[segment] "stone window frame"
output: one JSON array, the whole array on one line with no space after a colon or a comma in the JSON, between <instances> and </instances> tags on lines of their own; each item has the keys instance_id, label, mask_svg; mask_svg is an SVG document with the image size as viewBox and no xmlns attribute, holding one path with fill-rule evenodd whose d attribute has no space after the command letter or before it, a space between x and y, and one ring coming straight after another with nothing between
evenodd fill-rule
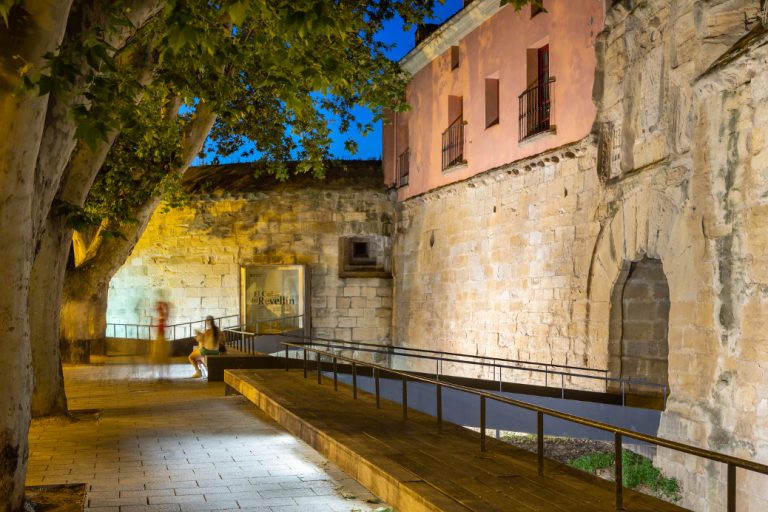
<instances>
[{"instance_id":1,"label":"stone window frame","mask_svg":"<svg viewBox=\"0 0 768 512\"><path fill-rule=\"evenodd\" d=\"M381 262L389 256L383 253L378 259L373 251L374 236L350 236L339 238L339 278L392 278L391 271Z\"/></svg>"}]
</instances>

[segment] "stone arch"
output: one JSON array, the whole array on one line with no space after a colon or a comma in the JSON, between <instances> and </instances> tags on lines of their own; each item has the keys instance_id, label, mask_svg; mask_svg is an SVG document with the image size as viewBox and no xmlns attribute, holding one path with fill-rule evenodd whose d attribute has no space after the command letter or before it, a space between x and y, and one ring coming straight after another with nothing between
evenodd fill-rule
<instances>
[{"instance_id":1,"label":"stone arch","mask_svg":"<svg viewBox=\"0 0 768 512\"><path fill-rule=\"evenodd\" d=\"M587 352L589 356L588 364L593 367L608 368L609 356L610 320L612 295L618 282L626 277L630 264L646 258L660 260L669 288L669 331L668 335L670 392L674 391L675 374L687 372L679 358L673 358L672 354L681 352L683 348L682 332L684 324L690 320L689 311L696 306L698 287L697 279L690 275L691 269L697 268L696 259L703 257L701 244L691 237L692 220L684 216L680 201L676 201L661 190L640 187L615 203L615 210L609 221L603 224L596 241L592 256L587 287Z\"/></svg>"}]
</instances>

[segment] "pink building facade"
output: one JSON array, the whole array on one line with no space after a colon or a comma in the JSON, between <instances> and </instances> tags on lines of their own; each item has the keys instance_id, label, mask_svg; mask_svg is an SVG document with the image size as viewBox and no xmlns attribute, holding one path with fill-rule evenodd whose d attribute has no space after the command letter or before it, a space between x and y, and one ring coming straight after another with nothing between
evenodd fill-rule
<instances>
[{"instance_id":1,"label":"pink building facade","mask_svg":"<svg viewBox=\"0 0 768 512\"><path fill-rule=\"evenodd\" d=\"M498 0L474 0L417 45L401 62L402 68L413 76L406 95L411 111L394 115L383 131L383 162L386 184L398 187L398 199L403 200L514 161L580 140L590 132L596 113L592 98L595 64L595 40L603 25L604 0L544 0L545 12L529 5L519 11L508 5L500 8Z\"/></svg>"}]
</instances>

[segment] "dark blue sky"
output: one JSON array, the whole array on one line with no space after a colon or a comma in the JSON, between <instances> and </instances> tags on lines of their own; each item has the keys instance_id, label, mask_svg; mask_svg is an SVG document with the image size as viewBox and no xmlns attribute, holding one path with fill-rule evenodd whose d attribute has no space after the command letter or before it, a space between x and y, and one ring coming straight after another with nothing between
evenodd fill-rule
<instances>
[{"instance_id":1,"label":"dark blue sky","mask_svg":"<svg viewBox=\"0 0 768 512\"><path fill-rule=\"evenodd\" d=\"M347 134L340 134L334 131L334 140L331 151L334 158L342 158L377 159L381 158L381 125L379 121L373 131L364 137L354 129ZM414 47L415 38L413 29L408 32L403 32L403 21L398 19L388 22L380 35L380 41L394 45L387 55L392 59L399 60ZM443 4L437 4L435 8L435 19L430 21L438 23L443 21L462 8L463 0L445 0ZM344 141L351 137L357 141L359 148L357 154L353 155L344 150ZM371 120L371 114L367 109L359 108L354 112L359 121L364 122ZM221 163L230 163L242 161L238 153L221 159ZM209 156L205 160L197 159L193 165L200 165L210 163L214 155L209 152Z\"/></svg>"}]
</instances>

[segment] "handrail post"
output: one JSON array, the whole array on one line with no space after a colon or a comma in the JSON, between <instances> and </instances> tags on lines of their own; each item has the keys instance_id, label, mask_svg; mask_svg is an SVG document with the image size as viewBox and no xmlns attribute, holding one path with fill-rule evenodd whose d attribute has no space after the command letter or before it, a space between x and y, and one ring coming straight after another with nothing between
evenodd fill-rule
<instances>
[{"instance_id":1,"label":"handrail post","mask_svg":"<svg viewBox=\"0 0 768 512\"><path fill-rule=\"evenodd\" d=\"M375 383L375 387L376 403L377 408L380 408L380 391L379 372L377 368L374 368L373 371Z\"/></svg>"},{"instance_id":2,"label":"handrail post","mask_svg":"<svg viewBox=\"0 0 768 512\"><path fill-rule=\"evenodd\" d=\"M404 420L407 419L408 400L407 395L407 378L404 374L402 377L402 396L403 418Z\"/></svg>"},{"instance_id":3,"label":"handrail post","mask_svg":"<svg viewBox=\"0 0 768 512\"><path fill-rule=\"evenodd\" d=\"M481 452L486 452L486 397L481 395L480 400L480 431L481 436L480 440L481 444Z\"/></svg>"},{"instance_id":4,"label":"handrail post","mask_svg":"<svg viewBox=\"0 0 768 512\"><path fill-rule=\"evenodd\" d=\"M289 371L289 348L287 345L285 348L285 370L288 371Z\"/></svg>"},{"instance_id":5,"label":"handrail post","mask_svg":"<svg viewBox=\"0 0 768 512\"><path fill-rule=\"evenodd\" d=\"M620 379L621 386L621 399L622 397L621 405L624 406L625 406L625 383L623 379Z\"/></svg>"},{"instance_id":6,"label":"handrail post","mask_svg":"<svg viewBox=\"0 0 768 512\"><path fill-rule=\"evenodd\" d=\"M333 374L334 390L337 391L338 389L338 376L337 359L335 356L333 359Z\"/></svg>"},{"instance_id":7,"label":"handrail post","mask_svg":"<svg viewBox=\"0 0 768 512\"><path fill-rule=\"evenodd\" d=\"M307 350L303 348L303 373L305 380L308 376L308 361Z\"/></svg>"},{"instance_id":8,"label":"handrail post","mask_svg":"<svg viewBox=\"0 0 768 512\"><path fill-rule=\"evenodd\" d=\"M564 399L564 373L561 373L561 399Z\"/></svg>"},{"instance_id":9,"label":"handrail post","mask_svg":"<svg viewBox=\"0 0 768 512\"><path fill-rule=\"evenodd\" d=\"M729 463L727 466L727 512L736 512L736 466Z\"/></svg>"},{"instance_id":10,"label":"handrail post","mask_svg":"<svg viewBox=\"0 0 768 512\"><path fill-rule=\"evenodd\" d=\"M544 476L544 441L543 414L541 411L537 411L537 450L538 468L538 472L539 476Z\"/></svg>"},{"instance_id":11,"label":"handrail post","mask_svg":"<svg viewBox=\"0 0 768 512\"><path fill-rule=\"evenodd\" d=\"M320 352L316 352L317 373L317 383L320 384L322 383L321 369L321 365L322 361L321 360L321 356Z\"/></svg>"},{"instance_id":12,"label":"handrail post","mask_svg":"<svg viewBox=\"0 0 768 512\"><path fill-rule=\"evenodd\" d=\"M354 361L352 363L352 373L353 395L353 399L357 399L357 378L356 365Z\"/></svg>"},{"instance_id":13,"label":"handrail post","mask_svg":"<svg viewBox=\"0 0 768 512\"><path fill-rule=\"evenodd\" d=\"M438 427L438 432L442 432L442 387L439 383L436 386L436 408Z\"/></svg>"},{"instance_id":14,"label":"handrail post","mask_svg":"<svg viewBox=\"0 0 768 512\"><path fill-rule=\"evenodd\" d=\"M622 434L617 432L615 435L615 446L614 450L615 466L615 486L616 510L623 510L623 472L622 449Z\"/></svg>"}]
</instances>

